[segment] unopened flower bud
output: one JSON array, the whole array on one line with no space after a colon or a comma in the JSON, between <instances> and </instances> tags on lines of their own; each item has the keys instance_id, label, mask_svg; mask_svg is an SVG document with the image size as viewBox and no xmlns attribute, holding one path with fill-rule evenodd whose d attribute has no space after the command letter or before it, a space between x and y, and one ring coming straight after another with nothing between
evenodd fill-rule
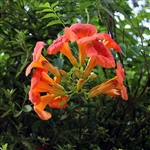
<instances>
[{"instance_id":1,"label":"unopened flower bud","mask_svg":"<svg viewBox=\"0 0 150 150\"><path fill-rule=\"evenodd\" d=\"M92 72L89 77L89 79L94 79L98 76L96 74Z\"/></svg>"},{"instance_id":2,"label":"unopened flower bud","mask_svg":"<svg viewBox=\"0 0 150 150\"><path fill-rule=\"evenodd\" d=\"M63 70L59 70L59 72L62 78L67 78L65 79L69 78L69 77L68 73Z\"/></svg>"},{"instance_id":3,"label":"unopened flower bud","mask_svg":"<svg viewBox=\"0 0 150 150\"><path fill-rule=\"evenodd\" d=\"M81 77L81 72L79 70L75 70L73 74L75 78L76 76L79 80Z\"/></svg>"},{"instance_id":4,"label":"unopened flower bud","mask_svg":"<svg viewBox=\"0 0 150 150\"><path fill-rule=\"evenodd\" d=\"M82 87L84 83L84 79L80 78L78 81L77 86L77 90L79 91Z\"/></svg>"}]
</instances>

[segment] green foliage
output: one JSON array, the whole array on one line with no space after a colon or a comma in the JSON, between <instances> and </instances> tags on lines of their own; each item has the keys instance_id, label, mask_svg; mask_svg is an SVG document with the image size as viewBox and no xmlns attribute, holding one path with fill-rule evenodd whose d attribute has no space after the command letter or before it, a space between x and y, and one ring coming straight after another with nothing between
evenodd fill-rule
<instances>
[{"instance_id":1,"label":"green foliage","mask_svg":"<svg viewBox=\"0 0 150 150\"><path fill-rule=\"evenodd\" d=\"M41 20L42 21L45 19L50 18L54 19L53 20L49 22L46 26L47 27L58 24L62 24L64 27L64 25L63 21L62 21L57 13L57 11L61 10L58 8L60 7L56 8L56 7L58 4L58 2L56 2L50 5L47 1L45 4L41 4L40 3L39 8L42 8L42 10L37 13L40 13L42 12L47 13L47 14L42 17Z\"/></svg>"},{"instance_id":2,"label":"green foliage","mask_svg":"<svg viewBox=\"0 0 150 150\"><path fill-rule=\"evenodd\" d=\"M0 1L0 11L1 15L0 24L1 31L0 40L0 74L0 126L0 149L5 150L32 150L41 149L46 150L50 149L63 150L76 150L80 149L85 150L92 150L129 149L133 150L150 149L150 59L150 44L148 39L142 33L149 34L149 28L145 26L142 22L145 18L150 19L146 11L148 3L142 7L142 11L135 16L125 0L121 1L106 0L104 1L92 0L88 1L84 0L76 1L72 0L68 1L64 0L58 1L52 0L48 2L46 0L40 1L35 0L27 1L18 0L4 1ZM34 46L37 41L43 41L48 45L59 36L65 26L69 26L77 22L90 23L96 26L99 31L110 33L113 39L119 43L123 51L122 54L114 53L115 58L122 63L126 71L126 86L128 90L129 97L129 101L124 101L120 98L112 98L102 95L93 99L85 100L82 95L72 98L65 110L50 109L53 115L52 119L48 121L41 121L32 109L32 105L28 98L29 85L30 83L29 78L25 77L25 70L27 66L32 60L32 55ZM53 65L61 69L65 68L69 70L68 59L57 54L52 56L47 57ZM98 67L93 70L100 78L94 79L94 85L106 80L107 76L112 74L111 70L106 71L102 68ZM124 20L116 14L118 12L124 16ZM131 28L124 28L127 24ZM88 85L90 90L93 85ZM118 21L114 21L117 16Z\"/></svg>"},{"instance_id":3,"label":"green foliage","mask_svg":"<svg viewBox=\"0 0 150 150\"><path fill-rule=\"evenodd\" d=\"M0 149L1 150L7 150L8 143L7 145L7 143L3 145L2 146Z\"/></svg>"}]
</instances>

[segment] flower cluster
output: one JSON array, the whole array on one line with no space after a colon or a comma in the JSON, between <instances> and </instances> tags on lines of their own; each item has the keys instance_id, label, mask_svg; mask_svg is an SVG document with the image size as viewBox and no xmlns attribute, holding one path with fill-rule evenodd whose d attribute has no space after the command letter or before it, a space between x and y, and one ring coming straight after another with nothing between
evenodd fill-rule
<instances>
[{"instance_id":1,"label":"flower cluster","mask_svg":"<svg viewBox=\"0 0 150 150\"><path fill-rule=\"evenodd\" d=\"M31 79L31 87L29 93L29 100L33 103L35 112L38 114L41 119L46 120L51 119L51 114L47 111L44 110L47 105L52 108L62 109L66 107L69 100L73 94L80 92L85 82L89 81L90 78L95 78L96 76L95 74L91 74L93 68L99 65L104 68L116 68L116 76L113 78L94 87L86 93L88 98L92 98L101 94L106 94L112 97L116 97L121 96L124 101L128 99L127 91L123 83L124 79L124 70L119 63L116 64L113 56L110 50L111 48L118 52L122 52L122 51L116 42L111 38L109 34L102 33L98 33L97 29L93 25L89 24L75 24L70 27L66 27L64 30L64 34L55 40L47 49L47 53L51 55L59 52L66 56L75 69L73 73L69 74L63 70L61 70L55 67L41 54L43 49L45 45L44 42L37 42L34 51L33 56L33 60L27 68L26 71L26 76L30 74L32 68L35 68L33 75ZM74 55L71 49L72 49L70 45L76 43L78 48L78 53ZM51 73L51 76L48 74ZM68 86L66 87L62 85Z\"/></svg>"}]
</instances>

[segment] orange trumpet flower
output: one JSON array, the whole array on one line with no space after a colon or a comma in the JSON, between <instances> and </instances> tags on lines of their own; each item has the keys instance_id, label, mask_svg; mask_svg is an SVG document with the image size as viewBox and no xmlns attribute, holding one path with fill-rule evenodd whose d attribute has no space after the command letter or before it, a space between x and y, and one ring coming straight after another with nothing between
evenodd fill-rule
<instances>
[{"instance_id":1,"label":"orange trumpet flower","mask_svg":"<svg viewBox=\"0 0 150 150\"><path fill-rule=\"evenodd\" d=\"M97 33L97 29L93 25L89 24L83 24L79 23L71 26L70 28L66 27L65 30L65 34L68 39L72 42L77 42L79 50L79 60L81 65L83 66L85 61L86 55L86 51L85 53L86 47L86 45L96 40L99 42L101 39L101 42L105 45L107 49L113 48L115 51L120 52L122 51L115 41L108 35L110 34L104 34L106 33L101 34Z\"/></svg>"},{"instance_id":2,"label":"orange trumpet flower","mask_svg":"<svg viewBox=\"0 0 150 150\"><path fill-rule=\"evenodd\" d=\"M48 54L54 54L58 52L59 51L66 56L69 60L74 66L78 67L78 63L76 59L72 54L70 48L68 44L69 41L65 35L64 35L62 36L61 36L53 42L54 43L50 45L47 50Z\"/></svg>"},{"instance_id":3,"label":"orange trumpet flower","mask_svg":"<svg viewBox=\"0 0 150 150\"><path fill-rule=\"evenodd\" d=\"M30 73L32 68L41 68L47 70L53 74L54 75L60 78L60 75L58 69L48 62L49 61L45 59L41 54L41 52L44 46L44 42L37 42L35 47L34 50L33 56L33 60L29 65L26 70L26 73L25 73L27 77Z\"/></svg>"},{"instance_id":4,"label":"orange trumpet flower","mask_svg":"<svg viewBox=\"0 0 150 150\"><path fill-rule=\"evenodd\" d=\"M128 100L128 97L126 89L124 85L123 86L124 74L124 70L119 63L118 65L117 63L117 67L116 72L117 76L109 80L108 81L101 84L91 89L88 96L89 98L94 97L101 94L107 94L113 97L117 97L117 96L121 95L124 100Z\"/></svg>"},{"instance_id":5,"label":"orange trumpet flower","mask_svg":"<svg viewBox=\"0 0 150 150\"><path fill-rule=\"evenodd\" d=\"M109 34L104 34L105 38L103 41L104 45L109 49L112 48L117 52L122 52L121 48L120 48L116 42L111 38Z\"/></svg>"},{"instance_id":6,"label":"orange trumpet flower","mask_svg":"<svg viewBox=\"0 0 150 150\"><path fill-rule=\"evenodd\" d=\"M44 109L48 104L51 108L55 108L60 109L66 108L68 99L68 97L58 97L60 96L56 97L55 95L51 94L48 94L44 96L41 96L41 100L39 104L38 105L34 105L34 109L35 111L42 120L47 120L51 118L52 117L51 113L50 113L46 111L44 111Z\"/></svg>"},{"instance_id":7,"label":"orange trumpet flower","mask_svg":"<svg viewBox=\"0 0 150 150\"><path fill-rule=\"evenodd\" d=\"M61 85L56 82L60 81L55 78L54 80L48 76L47 71L43 70L45 69L37 68L34 72L34 73L31 80L31 88L29 92L29 97L30 101L34 104L34 109L41 119L46 120L50 118L51 118L51 114L48 112L44 111L44 108L48 105L53 108L59 108L57 109L65 108L67 104L67 100L69 99L66 95L66 93L64 89ZM41 96L40 93L48 93L45 95Z\"/></svg>"},{"instance_id":8,"label":"orange trumpet flower","mask_svg":"<svg viewBox=\"0 0 150 150\"><path fill-rule=\"evenodd\" d=\"M95 28L96 27L90 24L84 24L78 23L73 25L70 28L66 27L65 30L65 34L68 39L72 42L75 42L75 40L78 44L79 52L79 59L81 66L83 66L85 61L86 56L85 49L84 51L85 47L85 44L81 44L77 42L79 41L78 40L83 38L90 37L96 33L97 33L97 29Z\"/></svg>"},{"instance_id":9,"label":"orange trumpet flower","mask_svg":"<svg viewBox=\"0 0 150 150\"><path fill-rule=\"evenodd\" d=\"M52 78L48 76L47 71L46 73L43 69L37 68L34 72L34 73L31 80L31 90L34 92L47 92L55 94L57 96L62 96L66 95L64 88L59 84L55 82Z\"/></svg>"},{"instance_id":10,"label":"orange trumpet flower","mask_svg":"<svg viewBox=\"0 0 150 150\"><path fill-rule=\"evenodd\" d=\"M87 44L86 47L86 51L85 49L87 56L91 57L90 58L89 61L85 70L84 71L84 78L86 78L90 73L95 66L100 65L102 67L107 68L111 68L115 67L115 61L112 54L111 53L104 45L102 42L99 42L96 40L91 43L93 44Z\"/></svg>"}]
</instances>

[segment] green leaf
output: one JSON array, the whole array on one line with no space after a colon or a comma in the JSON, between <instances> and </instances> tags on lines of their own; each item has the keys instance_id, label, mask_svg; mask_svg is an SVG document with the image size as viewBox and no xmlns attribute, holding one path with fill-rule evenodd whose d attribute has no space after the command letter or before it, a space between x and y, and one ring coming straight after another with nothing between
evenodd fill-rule
<instances>
[{"instance_id":1,"label":"green leaf","mask_svg":"<svg viewBox=\"0 0 150 150\"><path fill-rule=\"evenodd\" d=\"M50 8L49 9L45 9L35 12L37 13L39 13L44 12L42 13L49 12L55 12Z\"/></svg>"},{"instance_id":2,"label":"green leaf","mask_svg":"<svg viewBox=\"0 0 150 150\"><path fill-rule=\"evenodd\" d=\"M61 116L60 120L63 120L67 118L68 116L69 115L65 114Z\"/></svg>"},{"instance_id":3,"label":"green leaf","mask_svg":"<svg viewBox=\"0 0 150 150\"><path fill-rule=\"evenodd\" d=\"M2 146L2 150L7 150L8 143L7 143Z\"/></svg>"},{"instance_id":4,"label":"green leaf","mask_svg":"<svg viewBox=\"0 0 150 150\"><path fill-rule=\"evenodd\" d=\"M62 58L58 58L53 60L54 64L54 66L59 67L57 68L62 69L64 64L64 59Z\"/></svg>"},{"instance_id":5,"label":"green leaf","mask_svg":"<svg viewBox=\"0 0 150 150\"><path fill-rule=\"evenodd\" d=\"M48 9L44 9L40 12L45 12L43 13L48 12L55 12L50 8Z\"/></svg>"},{"instance_id":6,"label":"green leaf","mask_svg":"<svg viewBox=\"0 0 150 150\"><path fill-rule=\"evenodd\" d=\"M8 109L7 111L2 114L0 118L4 118L6 116L10 114L11 110L12 109Z\"/></svg>"},{"instance_id":7,"label":"green leaf","mask_svg":"<svg viewBox=\"0 0 150 150\"><path fill-rule=\"evenodd\" d=\"M18 72L17 73L15 77L16 78L20 75L25 68L29 62L28 63L27 58L25 61Z\"/></svg>"},{"instance_id":8,"label":"green leaf","mask_svg":"<svg viewBox=\"0 0 150 150\"><path fill-rule=\"evenodd\" d=\"M113 13L105 6L101 6L101 8L105 10L112 18L114 18Z\"/></svg>"},{"instance_id":9,"label":"green leaf","mask_svg":"<svg viewBox=\"0 0 150 150\"><path fill-rule=\"evenodd\" d=\"M50 22L45 26L47 27L57 24L61 24L63 23L59 20L54 20ZM45 27L44 26L44 28L45 28Z\"/></svg>"},{"instance_id":10,"label":"green leaf","mask_svg":"<svg viewBox=\"0 0 150 150\"><path fill-rule=\"evenodd\" d=\"M15 110L14 113L14 115L12 116L16 117L20 116L22 112L22 109L21 111Z\"/></svg>"},{"instance_id":11,"label":"green leaf","mask_svg":"<svg viewBox=\"0 0 150 150\"><path fill-rule=\"evenodd\" d=\"M23 143L22 144L26 147L27 147L28 150L33 150L33 144L32 143L25 140L21 142Z\"/></svg>"},{"instance_id":12,"label":"green leaf","mask_svg":"<svg viewBox=\"0 0 150 150\"><path fill-rule=\"evenodd\" d=\"M122 54L126 57L126 45L122 43L120 44L119 45L122 50Z\"/></svg>"},{"instance_id":13,"label":"green leaf","mask_svg":"<svg viewBox=\"0 0 150 150\"><path fill-rule=\"evenodd\" d=\"M35 129L40 127L41 120L36 120L38 121L34 121L31 127L33 131L34 129L35 131Z\"/></svg>"},{"instance_id":14,"label":"green leaf","mask_svg":"<svg viewBox=\"0 0 150 150\"><path fill-rule=\"evenodd\" d=\"M49 2L44 3L46 4L41 4L37 7L44 8L50 8L51 9Z\"/></svg>"},{"instance_id":15,"label":"green leaf","mask_svg":"<svg viewBox=\"0 0 150 150\"><path fill-rule=\"evenodd\" d=\"M46 14L43 18L42 16L42 19L54 17L55 18L59 17L57 15L53 13L48 13L50 14Z\"/></svg>"},{"instance_id":16,"label":"green leaf","mask_svg":"<svg viewBox=\"0 0 150 150\"><path fill-rule=\"evenodd\" d=\"M26 53L24 52L17 52L13 54L12 53L11 57L16 57L17 56L24 55Z\"/></svg>"},{"instance_id":17,"label":"green leaf","mask_svg":"<svg viewBox=\"0 0 150 150\"><path fill-rule=\"evenodd\" d=\"M54 9L54 6L55 8L58 4L58 1L54 2L56 3L51 4L51 8Z\"/></svg>"},{"instance_id":18,"label":"green leaf","mask_svg":"<svg viewBox=\"0 0 150 150\"><path fill-rule=\"evenodd\" d=\"M4 4L4 0L1 0L0 2L0 6L1 8Z\"/></svg>"},{"instance_id":19,"label":"green leaf","mask_svg":"<svg viewBox=\"0 0 150 150\"><path fill-rule=\"evenodd\" d=\"M113 3L113 0L106 0L103 2L108 3Z\"/></svg>"},{"instance_id":20,"label":"green leaf","mask_svg":"<svg viewBox=\"0 0 150 150\"><path fill-rule=\"evenodd\" d=\"M78 133L73 133L72 136L74 139L79 140L79 136Z\"/></svg>"},{"instance_id":21,"label":"green leaf","mask_svg":"<svg viewBox=\"0 0 150 150\"><path fill-rule=\"evenodd\" d=\"M82 3L81 2L80 9L81 11L85 9L86 8L91 5L91 2L87 1Z\"/></svg>"},{"instance_id":22,"label":"green leaf","mask_svg":"<svg viewBox=\"0 0 150 150\"><path fill-rule=\"evenodd\" d=\"M150 52L150 47L142 47L143 50L149 52Z\"/></svg>"},{"instance_id":23,"label":"green leaf","mask_svg":"<svg viewBox=\"0 0 150 150\"><path fill-rule=\"evenodd\" d=\"M30 105L27 105L23 106L22 110L25 112L29 112L33 109L32 108Z\"/></svg>"},{"instance_id":24,"label":"green leaf","mask_svg":"<svg viewBox=\"0 0 150 150\"><path fill-rule=\"evenodd\" d=\"M129 48L133 51L131 52L135 52L133 53L136 54L138 56L139 55L139 51L140 47L135 45L133 45Z\"/></svg>"}]
</instances>

